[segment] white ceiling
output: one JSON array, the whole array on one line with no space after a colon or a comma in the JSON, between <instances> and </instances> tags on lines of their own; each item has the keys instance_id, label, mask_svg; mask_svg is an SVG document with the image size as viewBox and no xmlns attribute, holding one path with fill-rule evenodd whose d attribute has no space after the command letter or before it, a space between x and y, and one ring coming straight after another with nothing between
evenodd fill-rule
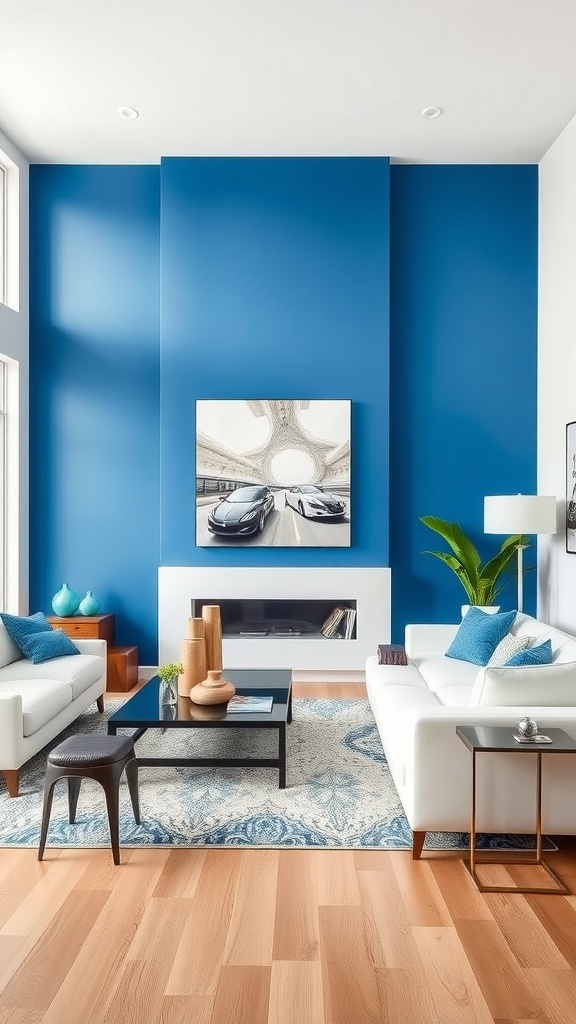
<instances>
[{"instance_id":1,"label":"white ceiling","mask_svg":"<svg viewBox=\"0 0 576 1024\"><path fill-rule=\"evenodd\" d=\"M0 0L0 129L34 162L109 163L157 163L162 156L205 155L389 155L397 162L537 162L576 112L576 0L49 0ZM423 107L441 105L444 116L428 122L421 117ZM139 120L124 120L116 111L126 104L139 109Z\"/></svg>"}]
</instances>

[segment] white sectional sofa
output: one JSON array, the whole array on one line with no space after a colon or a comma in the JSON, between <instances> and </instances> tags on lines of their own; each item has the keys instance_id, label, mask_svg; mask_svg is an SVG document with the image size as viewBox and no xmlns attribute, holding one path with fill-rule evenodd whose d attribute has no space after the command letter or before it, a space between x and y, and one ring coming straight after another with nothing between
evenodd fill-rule
<instances>
[{"instance_id":1,"label":"white sectional sofa","mask_svg":"<svg viewBox=\"0 0 576 1024\"><path fill-rule=\"evenodd\" d=\"M54 658L37 665L22 657L20 650L7 634L4 626L0 621L0 775L4 776L10 796L15 797L19 791L19 771L24 763L53 739L85 709L96 701L100 712L104 710L103 694L106 688L106 641L97 639L74 640L81 653L77 655Z\"/></svg>"},{"instance_id":2,"label":"white sectional sofa","mask_svg":"<svg viewBox=\"0 0 576 1024\"><path fill-rule=\"evenodd\" d=\"M419 858L427 831L470 831L471 754L456 734L457 724L515 726L524 715L534 716L542 731L557 726L576 739L576 638L519 612L510 630L514 635L537 637L539 643L550 638L554 657L552 664L517 668L486 668L444 656L460 625L407 625L404 636L409 665L379 665L375 654L367 659L366 678L368 695L393 779L413 833L413 856ZM494 753L480 755L477 761L477 831L504 833L534 833L536 810L536 758ZM542 829L550 834L576 834L576 754L543 757Z\"/></svg>"}]
</instances>

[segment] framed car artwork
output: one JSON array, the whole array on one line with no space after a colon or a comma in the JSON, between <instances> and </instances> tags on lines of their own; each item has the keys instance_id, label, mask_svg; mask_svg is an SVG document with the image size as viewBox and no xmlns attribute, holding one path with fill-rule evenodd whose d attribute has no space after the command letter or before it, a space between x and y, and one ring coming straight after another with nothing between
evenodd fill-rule
<instances>
[{"instance_id":1,"label":"framed car artwork","mask_svg":"<svg viewBox=\"0 0 576 1024\"><path fill-rule=\"evenodd\" d=\"M576 554L576 422L571 422L566 425L566 552Z\"/></svg>"},{"instance_id":2,"label":"framed car artwork","mask_svg":"<svg viewBox=\"0 0 576 1024\"><path fill-rule=\"evenodd\" d=\"M208 399L196 401L196 546L350 547L350 458L351 402L347 400L221 400Z\"/></svg>"}]
</instances>

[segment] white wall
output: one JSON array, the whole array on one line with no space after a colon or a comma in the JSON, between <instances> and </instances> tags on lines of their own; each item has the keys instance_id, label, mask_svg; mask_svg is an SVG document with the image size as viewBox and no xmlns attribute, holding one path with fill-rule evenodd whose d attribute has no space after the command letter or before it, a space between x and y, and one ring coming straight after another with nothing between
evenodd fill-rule
<instances>
[{"instance_id":1,"label":"white wall","mask_svg":"<svg viewBox=\"0 0 576 1024\"><path fill-rule=\"evenodd\" d=\"M9 174L17 175L19 186L18 223L14 223L12 208L8 207L8 231L17 234L19 269L19 282L8 281L8 298L11 306L0 304L0 352L14 361L9 368L12 380L17 379L17 401L9 409L9 429L8 528L11 542L8 553L8 581L7 608L14 613L28 611L28 539L29 535L28 440L29 389L28 346L28 162L0 130L0 149L19 170L9 169ZM16 431L11 430L14 424L20 424Z\"/></svg>"},{"instance_id":2,"label":"white wall","mask_svg":"<svg viewBox=\"0 0 576 1024\"><path fill-rule=\"evenodd\" d=\"M558 495L558 533L551 538L539 537L538 577L538 605L540 618L576 634L576 555L565 552L566 475L565 464L565 429L567 422L576 421L576 119L574 117L540 162L539 175L539 343L538 366L538 493Z\"/></svg>"}]
</instances>

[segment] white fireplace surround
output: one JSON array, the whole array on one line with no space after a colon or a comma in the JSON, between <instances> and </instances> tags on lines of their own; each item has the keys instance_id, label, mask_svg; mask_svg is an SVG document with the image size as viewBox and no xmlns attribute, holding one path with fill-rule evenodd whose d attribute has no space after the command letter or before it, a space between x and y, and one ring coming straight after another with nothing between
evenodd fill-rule
<instances>
[{"instance_id":1,"label":"white fireplace surround","mask_svg":"<svg viewBox=\"0 0 576 1024\"><path fill-rule=\"evenodd\" d=\"M179 660L181 640L187 636L188 620L191 614L191 600L259 599L264 600L327 600L356 602L356 640L301 637L285 638L259 638L249 637L227 638L223 639L223 659L225 668L292 668L301 677L313 673L329 673L330 678L363 674L366 656L376 653L378 643L390 643L390 587L391 573L389 568L309 567L179 567L159 567L158 591L159 601L159 664Z\"/></svg>"}]
</instances>

